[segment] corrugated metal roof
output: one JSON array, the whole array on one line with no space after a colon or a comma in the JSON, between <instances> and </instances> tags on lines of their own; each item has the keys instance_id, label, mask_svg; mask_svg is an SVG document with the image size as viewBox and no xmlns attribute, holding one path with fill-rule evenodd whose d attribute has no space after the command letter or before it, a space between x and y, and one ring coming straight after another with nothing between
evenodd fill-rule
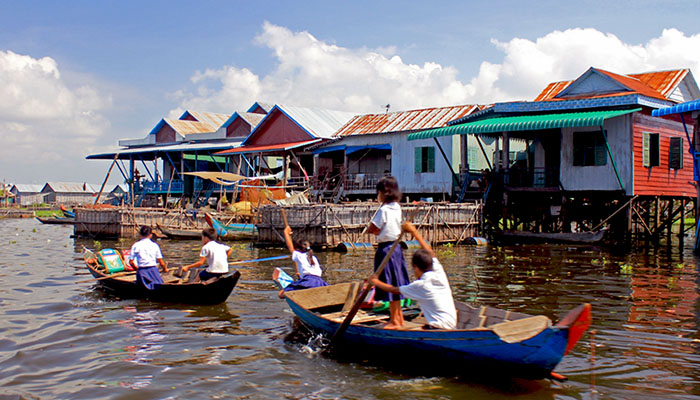
<instances>
[{"instance_id":1,"label":"corrugated metal roof","mask_svg":"<svg viewBox=\"0 0 700 400\"><path fill-rule=\"evenodd\" d=\"M219 155L263 152L284 151L292 149L307 146L318 142L322 139L313 139L304 141L274 144L266 145L248 146L244 146L228 150L221 151L213 154Z\"/></svg>"},{"instance_id":2,"label":"corrugated metal roof","mask_svg":"<svg viewBox=\"0 0 700 400\"><path fill-rule=\"evenodd\" d=\"M246 111L248 112L252 112L255 108L259 107L265 111L267 113L268 113L274 108L274 104L273 103L269 103L257 101Z\"/></svg>"},{"instance_id":3,"label":"corrugated metal roof","mask_svg":"<svg viewBox=\"0 0 700 400\"><path fill-rule=\"evenodd\" d=\"M176 120L164 119L164 121L178 133L182 135L190 134L207 133L215 132L219 128L214 128L211 124L204 122L185 120Z\"/></svg>"},{"instance_id":4,"label":"corrugated metal roof","mask_svg":"<svg viewBox=\"0 0 700 400\"><path fill-rule=\"evenodd\" d=\"M449 121L460 118L471 113L479 110L481 106L473 105L462 105L458 106L412 110L382 114L371 114L355 116L332 136L339 137L351 135L387 133L396 132L407 132L440 127L447 125Z\"/></svg>"},{"instance_id":5,"label":"corrugated metal roof","mask_svg":"<svg viewBox=\"0 0 700 400\"><path fill-rule=\"evenodd\" d=\"M188 113L198 121L210 125L212 128L211 132L215 131L223 125L228 119L231 115L227 114L223 114L207 112L187 110L186 113ZM182 116L180 119L182 120Z\"/></svg>"},{"instance_id":6,"label":"corrugated metal roof","mask_svg":"<svg viewBox=\"0 0 700 400\"><path fill-rule=\"evenodd\" d=\"M352 118L357 114L355 113L315 108L309 108L290 106L276 105L273 109L279 109L297 123L301 127L315 137L320 138L331 138L335 132L336 132Z\"/></svg>"},{"instance_id":7,"label":"corrugated metal roof","mask_svg":"<svg viewBox=\"0 0 700 400\"><path fill-rule=\"evenodd\" d=\"M98 192L101 185L95 185L87 183L79 182L47 182L42 189L43 192L48 186L52 191L59 193L94 193Z\"/></svg>"},{"instance_id":8,"label":"corrugated metal roof","mask_svg":"<svg viewBox=\"0 0 700 400\"><path fill-rule=\"evenodd\" d=\"M267 114L263 114L244 112L238 112L237 114L243 119L250 124L251 127L254 128L260 123L265 116Z\"/></svg>"},{"instance_id":9,"label":"corrugated metal roof","mask_svg":"<svg viewBox=\"0 0 700 400\"><path fill-rule=\"evenodd\" d=\"M13 190L18 193L36 193L41 192L42 188L43 190L44 185L38 184L14 184L10 190Z\"/></svg>"},{"instance_id":10,"label":"corrugated metal roof","mask_svg":"<svg viewBox=\"0 0 700 400\"><path fill-rule=\"evenodd\" d=\"M668 115L673 114L678 114L686 112L699 111L700 109L700 100L695 100L676 105L670 107L657 109L652 111L652 116L659 117Z\"/></svg>"},{"instance_id":11,"label":"corrugated metal roof","mask_svg":"<svg viewBox=\"0 0 700 400\"><path fill-rule=\"evenodd\" d=\"M112 152L93 154L86 157L86 159L105 159L112 160L116 154L119 154L119 159L129 159L130 155L140 154L145 159L151 160L154 154L163 154L169 152L185 152L199 150L221 150L234 148L240 145L242 138L234 138L234 140L228 139L225 141L210 142L192 143L182 143L166 145L116 149Z\"/></svg>"},{"instance_id":12,"label":"corrugated metal roof","mask_svg":"<svg viewBox=\"0 0 700 400\"><path fill-rule=\"evenodd\" d=\"M553 129L567 127L577 127L602 126L605 119L611 118L639 111L642 109L640 108L629 110L619 110L553 114L544 114L507 117L496 117L463 124L434 129L408 134L408 141L460 134L472 134L537 130Z\"/></svg>"},{"instance_id":13,"label":"corrugated metal roof","mask_svg":"<svg viewBox=\"0 0 700 400\"><path fill-rule=\"evenodd\" d=\"M591 68L594 70L604 74L635 92L647 96L666 100L685 77L689 73L689 69L682 69L622 75L596 68ZM558 100L556 97L574 81L569 81L551 82L535 99L535 101L543 101ZM622 93L604 94L590 97L604 97L625 94L630 92Z\"/></svg>"}]
</instances>

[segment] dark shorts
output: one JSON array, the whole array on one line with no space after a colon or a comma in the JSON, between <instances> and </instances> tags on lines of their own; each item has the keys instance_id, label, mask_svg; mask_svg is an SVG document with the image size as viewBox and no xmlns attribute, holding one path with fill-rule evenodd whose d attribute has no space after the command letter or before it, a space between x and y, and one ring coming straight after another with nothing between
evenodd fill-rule
<instances>
[{"instance_id":1,"label":"dark shorts","mask_svg":"<svg viewBox=\"0 0 700 400\"><path fill-rule=\"evenodd\" d=\"M409 284L410 282L402 249L400 245L397 245L383 271L379 276L379 280L395 287L399 287ZM374 259L374 271L378 269L384 258L392 246L393 242L384 242L379 244ZM389 293L381 290L377 288L374 299L384 301L395 301L403 299L403 296L399 294Z\"/></svg>"},{"instance_id":2,"label":"dark shorts","mask_svg":"<svg viewBox=\"0 0 700 400\"><path fill-rule=\"evenodd\" d=\"M149 267L138 267L136 274L136 282L140 285L144 287L149 290L153 290L158 288L163 282L163 281L157 266L153 266Z\"/></svg>"},{"instance_id":3,"label":"dark shorts","mask_svg":"<svg viewBox=\"0 0 700 400\"><path fill-rule=\"evenodd\" d=\"M204 268L199 274L200 281L203 282L213 278L217 278L222 276L226 274L224 273L211 273L205 270Z\"/></svg>"},{"instance_id":4,"label":"dark shorts","mask_svg":"<svg viewBox=\"0 0 700 400\"><path fill-rule=\"evenodd\" d=\"M328 286L328 284L320 277L313 275L305 275L304 277L291 283L286 287L285 287L284 291L290 291L306 289L317 287Z\"/></svg>"}]
</instances>

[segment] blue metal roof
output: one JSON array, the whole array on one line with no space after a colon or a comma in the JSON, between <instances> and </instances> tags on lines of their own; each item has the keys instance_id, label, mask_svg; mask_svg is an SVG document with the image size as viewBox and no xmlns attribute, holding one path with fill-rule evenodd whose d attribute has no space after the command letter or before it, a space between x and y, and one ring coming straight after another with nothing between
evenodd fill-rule
<instances>
[{"instance_id":1,"label":"blue metal roof","mask_svg":"<svg viewBox=\"0 0 700 400\"><path fill-rule=\"evenodd\" d=\"M496 103L491 107L486 109L449 122L448 125L454 125L477 120L494 113L513 113L546 112L570 110L579 110L636 105L640 105L655 108L667 106L673 103L637 94L630 95L614 96L596 98L550 101L532 102L528 101L522 102L512 102Z\"/></svg>"},{"instance_id":2,"label":"blue metal roof","mask_svg":"<svg viewBox=\"0 0 700 400\"><path fill-rule=\"evenodd\" d=\"M673 114L696 111L700 110L700 100L695 100L687 102L668 107L658 109L652 111L652 116L659 117L668 115Z\"/></svg>"}]
</instances>

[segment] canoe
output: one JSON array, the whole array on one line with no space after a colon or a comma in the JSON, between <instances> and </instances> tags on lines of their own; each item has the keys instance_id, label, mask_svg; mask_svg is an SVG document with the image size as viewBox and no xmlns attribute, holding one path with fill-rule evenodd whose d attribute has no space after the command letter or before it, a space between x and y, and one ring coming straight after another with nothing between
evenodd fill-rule
<instances>
[{"instance_id":1,"label":"canoe","mask_svg":"<svg viewBox=\"0 0 700 400\"><path fill-rule=\"evenodd\" d=\"M249 224L232 224L226 225L215 219L208 213L205 213L205 218L208 224L217 231L220 238L230 240L248 240L253 239L257 231L255 225Z\"/></svg>"},{"instance_id":2,"label":"canoe","mask_svg":"<svg viewBox=\"0 0 700 400\"><path fill-rule=\"evenodd\" d=\"M60 204L60 209L66 217L71 218L75 218L75 213L72 211L68 210L65 206L61 205Z\"/></svg>"},{"instance_id":3,"label":"canoe","mask_svg":"<svg viewBox=\"0 0 700 400\"><path fill-rule=\"evenodd\" d=\"M426 321L414 311L412 320L407 320L402 330L387 330L380 328L388 319L388 314L361 310L355 317L335 349L351 354L362 352L371 355L390 353L392 358L381 357L385 360L407 357L424 365L439 366L450 365L450 373L471 374L475 371L494 370L501 376L505 375L530 379L563 378L552 371L566 354L572 349L591 323L591 304L583 304L570 312L555 326L546 316L535 316L488 307L474 307L466 303L455 302L458 310L458 325L456 330L443 330L423 329ZM356 282L296 291L286 292L286 301L299 320L312 330L330 337L336 332L352 304L360 285Z\"/></svg>"},{"instance_id":4,"label":"canoe","mask_svg":"<svg viewBox=\"0 0 700 400\"><path fill-rule=\"evenodd\" d=\"M160 225L156 224L157 228L166 236L170 239L190 240L197 239L201 239L202 231L201 229L183 229L167 228Z\"/></svg>"},{"instance_id":5,"label":"canoe","mask_svg":"<svg viewBox=\"0 0 700 400\"><path fill-rule=\"evenodd\" d=\"M75 224L75 219L73 218L59 217L52 217L44 218L40 217L36 217L34 218L43 224Z\"/></svg>"},{"instance_id":6,"label":"canoe","mask_svg":"<svg viewBox=\"0 0 700 400\"><path fill-rule=\"evenodd\" d=\"M544 233L520 231L509 231L511 230L502 231L498 236L499 240L503 242L516 243L555 243L578 244L597 244L603 241L607 230L603 229L596 232L553 233Z\"/></svg>"},{"instance_id":7,"label":"canoe","mask_svg":"<svg viewBox=\"0 0 700 400\"><path fill-rule=\"evenodd\" d=\"M91 275L96 278L106 278L95 282L100 284L106 289L123 298L144 298L155 301L175 303L212 305L225 302L235 287L240 277L240 272L233 271L221 277L204 282L188 283L184 280L171 275L173 271L168 274L163 274L164 283L158 289L148 290L136 283L135 273L124 276L118 273L112 278L86 259L86 266Z\"/></svg>"}]
</instances>

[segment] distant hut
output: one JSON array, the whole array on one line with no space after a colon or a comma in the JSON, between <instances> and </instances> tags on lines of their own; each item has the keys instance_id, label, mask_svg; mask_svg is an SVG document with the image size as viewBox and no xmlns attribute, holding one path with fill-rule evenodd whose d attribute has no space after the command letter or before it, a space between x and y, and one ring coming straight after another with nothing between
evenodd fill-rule
<instances>
[{"instance_id":1,"label":"distant hut","mask_svg":"<svg viewBox=\"0 0 700 400\"><path fill-rule=\"evenodd\" d=\"M96 193L100 190L98 185L96 190L94 185L87 183L65 182L47 182L42 188L41 193L45 194L45 198L47 203L55 204L74 205L91 204L94 200Z\"/></svg>"},{"instance_id":2,"label":"distant hut","mask_svg":"<svg viewBox=\"0 0 700 400\"><path fill-rule=\"evenodd\" d=\"M44 197L46 196L42 192L43 185L29 184L14 184L10 190L10 193L14 194L15 199L15 203L22 206L26 206L30 205L43 203L45 202Z\"/></svg>"}]
</instances>

